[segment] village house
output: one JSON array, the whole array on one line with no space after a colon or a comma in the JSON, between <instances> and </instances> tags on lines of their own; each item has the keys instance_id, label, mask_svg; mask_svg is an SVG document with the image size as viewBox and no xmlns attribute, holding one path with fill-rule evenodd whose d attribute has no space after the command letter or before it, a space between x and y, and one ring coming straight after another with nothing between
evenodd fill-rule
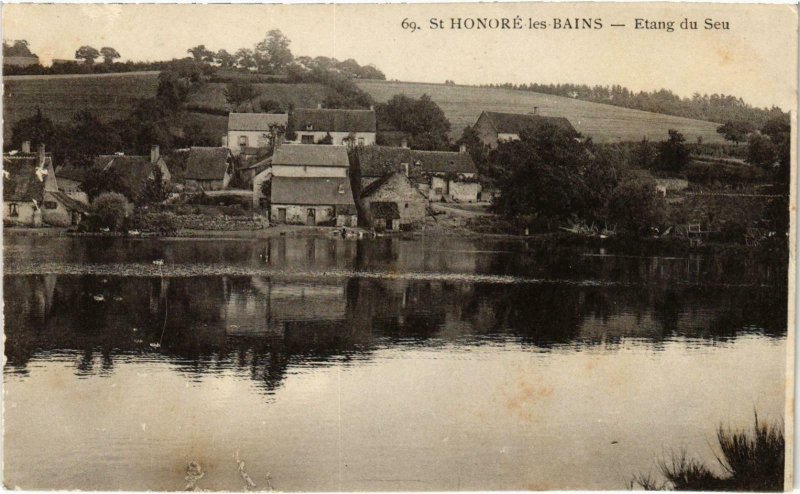
<instances>
[{"instance_id":1,"label":"village house","mask_svg":"<svg viewBox=\"0 0 800 494\"><path fill-rule=\"evenodd\" d=\"M228 132L223 145L231 150L234 156L244 153L245 154L254 149L269 147L270 134L273 130L282 127L284 131L288 126L288 114L260 113L230 113L228 119Z\"/></svg>"},{"instance_id":2,"label":"village house","mask_svg":"<svg viewBox=\"0 0 800 494\"><path fill-rule=\"evenodd\" d=\"M480 200L481 189L476 166L463 145L458 152L410 150L403 141L402 147L366 146L358 150L360 179L362 190L388 173L393 173L398 170L407 170L406 174L423 194L431 201L476 202Z\"/></svg>"},{"instance_id":3,"label":"village house","mask_svg":"<svg viewBox=\"0 0 800 494\"><path fill-rule=\"evenodd\" d=\"M45 145L40 145L37 153L31 153L29 143L25 142L21 152L12 152L3 154L3 183L4 223L13 225L32 226L40 226L44 224L55 226L68 226L78 224L88 209L87 205L72 198L59 190L51 155L45 152Z\"/></svg>"},{"instance_id":4,"label":"village house","mask_svg":"<svg viewBox=\"0 0 800 494\"><path fill-rule=\"evenodd\" d=\"M148 180L156 180L156 169L160 170L162 182L171 182L171 174L163 157L160 153L159 145L152 145L150 156L134 155L127 155L120 153L112 155L103 155L95 157L93 165L94 169L106 172L116 172L130 192L131 200L136 201L144 189Z\"/></svg>"},{"instance_id":5,"label":"village house","mask_svg":"<svg viewBox=\"0 0 800 494\"><path fill-rule=\"evenodd\" d=\"M378 180L374 181L362 190L360 198L362 208L366 221L378 230L390 230L411 229L419 226L427 214L429 203L427 198L411 180L406 174L408 168L392 173L386 174Z\"/></svg>"},{"instance_id":6,"label":"village house","mask_svg":"<svg viewBox=\"0 0 800 494\"><path fill-rule=\"evenodd\" d=\"M340 146L326 146L295 144L285 144L277 148L271 160L271 166L254 179L254 202L256 193L261 193L267 174L270 181L270 217L273 222L306 225L333 224L340 226L357 226L357 214L349 177L349 160L346 147Z\"/></svg>"},{"instance_id":7,"label":"village house","mask_svg":"<svg viewBox=\"0 0 800 494\"><path fill-rule=\"evenodd\" d=\"M295 143L308 144L314 144L323 141L329 137L333 145L370 145L375 143L376 137L376 118L374 110L326 109L320 108L314 109L297 109L292 112L290 120L292 129L296 135Z\"/></svg>"},{"instance_id":8,"label":"village house","mask_svg":"<svg viewBox=\"0 0 800 494\"><path fill-rule=\"evenodd\" d=\"M225 147L192 147L174 151L169 158L170 167L176 177L176 181L180 182L186 187L206 191L227 189L236 171L236 160L231 150Z\"/></svg>"},{"instance_id":9,"label":"village house","mask_svg":"<svg viewBox=\"0 0 800 494\"><path fill-rule=\"evenodd\" d=\"M531 114L519 114L483 111L473 127L483 144L493 149L501 142L518 140L521 131L525 129L534 129L546 124L553 125L577 133L571 123L565 117L552 117L539 115L537 106Z\"/></svg>"}]
</instances>

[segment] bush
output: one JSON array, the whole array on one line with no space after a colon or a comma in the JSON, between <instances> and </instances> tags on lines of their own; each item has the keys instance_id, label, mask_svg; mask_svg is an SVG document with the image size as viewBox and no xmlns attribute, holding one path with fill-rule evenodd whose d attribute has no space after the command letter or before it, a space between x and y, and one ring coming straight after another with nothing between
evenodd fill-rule
<instances>
[{"instance_id":1,"label":"bush","mask_svg":"<svg viewBox=\"0 0 800 494\"><path fill-rule=\"evenodd\" d=\"M102 227L108 228L113 231L118 231L122 229L127 215L128 203L127 199L121 194L114 192L106 192L99 195L92 203L92 214L102 229Z\"/></svg>"}]
</instances>

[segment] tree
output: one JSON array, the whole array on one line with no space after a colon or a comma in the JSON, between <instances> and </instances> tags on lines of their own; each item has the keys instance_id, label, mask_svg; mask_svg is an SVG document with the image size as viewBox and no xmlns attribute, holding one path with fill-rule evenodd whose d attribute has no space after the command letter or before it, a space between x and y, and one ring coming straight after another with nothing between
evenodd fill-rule
<instances>
[{"instance_id":1,"label":"tree","mask_svg":"<svg viewBox=\"0 0 800 494\"><path fill-rule=\"evenodd\" d=\"M668 129L668 139L659 143L658 148L657 161L658 167L662 170L670 172L680 172L689 162L690 151L686 146L684 135L674 129Z\"/></svg>"},{"instance_id":2,"label":"tree","mask_svg":"<svg viewBox=\"0 0 800 494\"><path fill-rule=\"evenodd\" d=\"M248 82L236 81L227 84L224 90L224 94L227 102L231 105L233 110L235 110L243 103L250 101L259 94L254 85Z\"/></svg>"},{"instance_id":3,"label":"tree","mask_svg":"<svg viewBox=\"0 0 800 494\"><path fill-rule=\"evenodd\" d=\"M154 177L152 180L147 180L138 198L139 204L145 204L160 203L167 199L169 192L166 184L163 179L163 175L161 169L157 166L152 168Z\"/></svg>"},{"instance_id":4,"label":"tree","mask_svg":"<svg viewBox=\"0 0 800 494\"><path fill-rule=\"evenodd\" d=\"M333 139L332 135L328 132L325 137L324 137L315 143L317 144L322 145L329 145L333 144Z\"/></svg>"},{"instance_id":5,"label":"tree","mask_svg":"<svg viewBox=\"0 0 800 494\"><path fill-rule=\"evenodd\" d=\"M215 54L212 51L207 49L205 45L201 44L191 48L187 49L187 53L190 53L196 62L201 63L213 63Z\"/></svg>"},{"instance_id":6,"label":"tree","mask_svg":"<svg viewBox=\"0 0 800 494\"><path fill-rule=\"evenodd\" d=\"M286 133L286 126L278 124L270 123L268 132L263 135L267 142L267 154L271 155L275 149L277 144L282 141Z\"/></svg>"},{"instance_id":7,"label":"tree","mask_svg":"<svg viewBox=\"0 0 800 494\"><path fill-rule=\"evenodd\" d=\"M655 193L655 183L652 178L632 177L620 183L611 191L606 212L606 221L626 233L635 235L651 233L653 228L659 227L663 221L663 212L665 208L664 199Z\"/></svg>"},{"instance_id":8,"label":"tree","mask_svg":"<svg viewBox=\"0 0 800 494\"><path fill-rule=\"evenodd\" d=\"M12 143L14 147L18 149L24 141L29 141L34 149L40 144L44 144L53 149L58 149L57 145L60 141L63 134L50 119L46 117L42 114L41 109L37 106L35 113L29 117L21 119L12 125Z\"/></svg>"},{"instance_id":9,"label":"tree","mask_svg":"<svg viewBox=\"0 0 800 494\"><path fill-rule=\"evenodd\" d=\"M656 161L657 155L655 147L645 137L633 149L631 158L633 166L645 169L652 169Z\"/></svg>"},{"instance_id":10,"label":"tree","mask_svg":"<svg viewBox=\"0 0 800 494\"><path fill-rule=\"evenodd\" d=\"M589 165L591 155L587 151L586 146L575 138L579 135L573 131L549 124L545 124L535 129L523 129L519 140L501 143L489 156L490 166L496 170L497 184L500 194L493 205L497 213L521 227L531 227L551 230L574 215L586 219L596 208L594 204L587 205L586 199L589 195L584 180L583 175Z\"/></svg>"},{"instance_id":11,"label":"tree","mask_svg":"<svg viewBox=\"0 0 800 494\"><path fill-rule=\"evenodd\" d=\"M747 136L755 130L754 126L748 122L742 121L727 121L725 124L717 128L717 133L723 135L726 140L734 142L737 146L739 142L743 142L747 140Z\"/></svg>"},{"instance_id":12,"label":"tree","mask_svg":"<svg viewBox=\"0 0 800 494\"><path fill-rule=\"evenodd\" d=\"M748 141L748 149L747 162L751 164L770 171L777 160L777 150L770 137L759 132L751 135Z\"/></svg>"},{"instance_id":13,"label":"tree","mask_svg":"<svg viewBox=\"0 0 800 494\"><path fill-rule=\"evenodd\" d=\"M101 55L98 50L88 45L84 45L79 48L75 53L75 59L83 59L86 65L93 65L95 60Z\"/></svg>"},{"instance_id":14,"label":"tree","mask_svg":"<svg viewBox=\"0 0 800 494\"><path fill-rule=\"evenodd\" d=\"M108 192L114 192L127 197L131 197L133 193L117 168L112 168L106 171L93 167L86 171L84 179L80 186L81 190L86 193L90 200L93 200L102 194Z\"/></svg>"},{"instance_id":15,"label":"tree","mask_svg":"<svg viewBox=\"0 0 800 494\"><path fill-rule=\"evenodd\" d=\"M235 66L236 62L236 57L225 50L221 48L215 55L215 59L216 63L218 63L220 67L225 68L230 68Z\"/></svg>"},{"instance_id":16,"label":"tree","mask_svg":"<svg viewBox=\"0 0 800 494\"><path fill-rule=\"evenodd\" d=\"M256 67L255 55L252 49L243 48L238 50L235 54L236 62L239 67L246 70L250 70Z\"/></svg>"},{"instance_id":17,"label":"tree","mask_svg":"<svg viewBox=\"0 0 800 494\"><path fill-rule=\"evenodd\" d=\"M124 196L118 193L112 192L106 192L99 195L92 203L92 212L101 226L106 227L113 231L119 231L123 226L127 213L128 202Z\"/></svg>"},{"instance_id":18,"label":"tree","mask_svg":"<svg viewBox=\"0 0 800 494\"><path fill-rule=\"evenodd\" d=\"M460 146L465 145L467 151L478 169L479 174L484 180L493 181L495 175L488 165L488 156L490 148L484 144L472 126L466 126L462 132L462 135L456 143Z\"/></svg>"},{"instance_id":19,"label":"tree","mask_svg":"<svg viewBox=\"0 0 800 494\"><path fill-rule=\"evenodd\" d=\"M416 149L444 150L449 148L449 137L450 123L441 109L426 93L417 100L401 94L392 97L387 103L378 105L376 110L379 127L397 130L405 132L411 136L410 146Z\"/></svg>"},{"instance_id":20,"label":"tree","mask_svg":"<svg viewBox=\"0 0 800 494\"><path fill-rule=\"evenodd\" d=\"M24 56L29 57L34 55L30 50L28 41L23 39L24 40L16 40L11 44L4 40L3 43L3 56Z\"/></svg>"},{"instance_id":21,"label":"tree","mask_svg":"<svg viewBox=\"0 0 800 494\"><path fill-rule=\"evenodd\" d=\"M274 29L267 32L266 38L258 43L255 48L255 58L259 71L271 74L278 74L283 73L285 69L294 59L292 52L289 48L290 41L279 29Z\"/></svg>"},{"instance_id":22,"label":"tree","mask_svg":"<svg viewBox=\"0 0 800 494\"><path fill-rule=\"evenodd\" d=\"M77 165L86 165L97 155L111 153L119 150L121 146L121 140L115 129L101 121L95 114L88 110L81 110L74 115L70 125L66 132L65 138L66 158L70 163Z\"/></svg>"},{"instance_id":23,"label":"tree","mask_svg":"<svg viewBox=\"0 0 800 494\"><path fill-rule=\"evenodd\" d=\"M104 59L104 63L107 65L111 65L115 59L122 57L117 50L111 47L103 47L100 49L100 53Z\"/></svg>"},{"instance_id":24,"label":"tree","mask_svg":"<svg viewBox=\"0 0 800 494\"><path fill-rule=\"evenodd\" d=\"M185 102L189 92L189 84L179 76L176 72L169 70L165 70L160 73L158 79L158 84L156 96L156 101L166 109L173 111L178 109Z\"/></svg>"}]
</instances>

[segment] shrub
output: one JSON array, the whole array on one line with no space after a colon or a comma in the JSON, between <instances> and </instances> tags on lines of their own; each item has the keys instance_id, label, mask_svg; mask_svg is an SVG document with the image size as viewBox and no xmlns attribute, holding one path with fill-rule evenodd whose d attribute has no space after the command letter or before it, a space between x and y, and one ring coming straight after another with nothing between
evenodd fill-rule
<instances>
[{"instance_id":1,"label":"shrub","mask_svg":"<svg viewBox=\"0 0 800 494\"><path fill-rule=\"evenodd\" d=\"M127 199L121 194L114 192L106 192L99 195L92 203L92 213L101 227L106 227L114 231L118 231L123 227L125 219L127 215L128 203Z\"/></svg>"}]
</instances>

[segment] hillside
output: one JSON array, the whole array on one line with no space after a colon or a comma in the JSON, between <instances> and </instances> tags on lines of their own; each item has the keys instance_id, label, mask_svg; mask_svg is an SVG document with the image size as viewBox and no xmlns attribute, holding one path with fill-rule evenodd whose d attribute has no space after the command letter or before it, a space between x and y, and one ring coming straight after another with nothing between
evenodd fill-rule
<instances>
[{"instance_id":1,"label":"hillside","mask_svg":"<svg viewBox=\"0 0 800 494\"><path fill-rule=\"evenodd\" d=\"M516 90L435 84L364 80L356 83L378 102L386 101L396 94L403 93L413 98L427 93L442 108L452 125L452 135L457 138L466 126L474 124L481 112L487 110L515 113L527 113L538 107L539 114L551 116L563 116L570 120L575 128L584 135L591 136L595 142L640 141L644 136L653 141L665 140L669 128L677 129L684 134L688 142L696 142L698 135L707 143L725 142L716 131L718 124L709 122L640 111L557 96Z\"/></svg>"},{"instance_id":2,"label":"hillside","mask_svg":"<svg viewBox=\"0 0 800 494\"><path fill-rule=\"evenodd\" d=\"M566 116L581 133L592 137L596 142L639 141L645 136L654 141L665 139L668 129L675 128L683 132L689 142L696 142L698 135L707 143L723 142L714 123L652 113L555 96L516 90L370 80L356 82L377 101L383 102L400 93L415 97L428 94L441 106L452 125L452 135L457 138L465 126L473 124L482 110L514 112L530 112L537 106L540 114ZM112 74L44 76L4 76L4 138L10 138L10 126L18 120L33 114L38 105L49 118L64 124L80 109L90 109L106 121L127 116L138 100L154 96L157 85L157 72ZM286 105L291 103L296 107L314 107L329 94L330 89L318 84L257 83L256 88L262 92L258 100L272 99ZM189 99L190 108L220 112L228 109L223 92L225 84L209 83ZM224 114L191 113L193 122L206 122L213 134L223 134L225 130ZM253 106L258 109L257 99Z\"/></svg>"},{"instance_id":3,"label":"hillside","mask_svg":"<svg viewBox=\"0 0 800 494\"><path fill-rule=\"evenodd\" d=\"M39 105L44 114L57 123L67 123L80 108L90 110L106 121L127 116L137 101L154 96L157 88L158 71L130 73L58 75L40 76L8 76L3 78L4 84L3 104L4 108L4 137L9 138L11 125L19 119L31 116Z\"/></svg>"}]
</instances>

